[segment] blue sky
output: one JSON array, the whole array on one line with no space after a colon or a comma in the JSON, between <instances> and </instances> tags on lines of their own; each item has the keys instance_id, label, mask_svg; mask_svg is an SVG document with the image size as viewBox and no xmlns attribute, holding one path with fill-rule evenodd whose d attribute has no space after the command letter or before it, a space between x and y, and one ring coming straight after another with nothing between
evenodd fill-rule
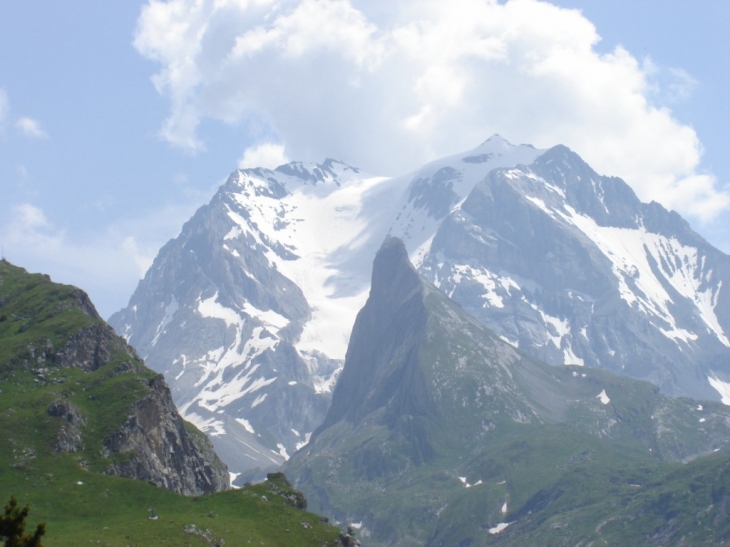
<instances>
[{"instance_id":1,"label":"blue sky","mask_svg":"<svg viewBox=\"0 0 730 547\"><path fill-rule=\"evenodd\" d=\"M707 240L730 253L730 163L727 159L730 84L727 67L730 50L730 3L720 0L622 0L490 1L264 0L121 2L27 0L0 4L0 227L4 255L12 262L88 290L104 317L123 306L159 249L237 166L294 159L315 160L336 156L377 174L402 174L435 157L471 148L496 131L512 142L529 142L541 147L567 143L602 174L623 176L644 200L654 199L680 211Z\"/></svg>"}]
</instances>

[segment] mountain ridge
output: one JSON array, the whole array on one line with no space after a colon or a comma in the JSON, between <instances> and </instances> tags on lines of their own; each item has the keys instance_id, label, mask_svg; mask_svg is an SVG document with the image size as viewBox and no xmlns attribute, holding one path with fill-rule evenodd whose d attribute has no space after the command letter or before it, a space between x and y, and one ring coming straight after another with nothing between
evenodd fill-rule
<instances>
[{"instance_id":1,"label":"mountain ridge","mask_svg":"<svg viewBox=\"0 0 730 547\"><path fill-rule=\"evenodd\" d=\"M345 354L352 324L368 295L370 263L386 237L401 237L418 272L503 339L550 364L586 364L654 382L666 393L730 401L730 340L730 260L707 244L677 215L656 204L642 204L623 180L600 176L565 146L543 151L494 136L472 150L434 161L406 176L389 179L372 175L333 159L317 165L296 162L274 169L236 170L218 192L161 251L127 306L110 319L157 371L165 373L182 413L207 432L236 473L280 464L307 442L324 418Z\"/></svg>"}]
</instances>

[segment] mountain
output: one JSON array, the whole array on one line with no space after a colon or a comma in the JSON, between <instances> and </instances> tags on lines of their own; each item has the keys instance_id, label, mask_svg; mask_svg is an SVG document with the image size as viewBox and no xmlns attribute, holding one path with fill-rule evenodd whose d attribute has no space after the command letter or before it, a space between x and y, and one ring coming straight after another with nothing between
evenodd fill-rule
<instances>
[{"instance_id":1,"label":"mountain","mask_svg":"<svg viewBox=\"0 0 730 547\"><path fill-rule=\"evenodd\" d=\"M226 463L237 473L277 466L307 442L324 417L330 402L331 391L342 365L354 316L367 297L370 263L407 197L411 176L392 179L371 176L341 162L328 160L321 164L292 163L273 169L236 170L208 204L198 210L184 226L180 235L163 247L125 309L111 316L110 324L136 348L152 368L166 375L181 414L208 434ZM476 158L464 172L465 188L476 183L490 168L531 160L540 153L530 146L512 146L496 139L454 159ZM418 172L421 180L442 168L438 162ZM417 214L410 221L414 233L424 233Z\"/></svg>"},{"instance_id":2,"label":"mountain","mask_svg":"<svg viewBox=\"0 0 730 547\"><path fill-rule=\"evenodd\" d=\"M91 471L146 481L180 494L199 495L228 489L229 479L225 465L219 460L207 438L184 422L177 412L163 377L148 370L134 352L98 315L87 295L78 289L52 283L45 275L31 274L3 260L0 264L0 377L3 381L0 399L3 457L14 466L32 466L36 458L71 454L80 466Z\"/></svg>"},{"instance_id":3,"label":"mountain","mask_svg":"<svg viewBox=\"0 0 730 547\"><path fill-rule=\"evenodd\" d=\"M309 547L348 545L346 536L319 516L305 511L306 500L281 473L269 474L267 482L237 490L229 489L229 475L204 434L180 418L162 376L147 369L135 352L102 321L85 292L74 287L52 283L46 275L32 274L3 260L0 264L0 488L6 504L12 495L31 508L29 521L46 523L45 545L72 547L87 544L118 545L238 545L247 543Z\"/></svg>"},{"instance_id":4,"label":"mountain","mask_svg":"<svg viewBox=\"0 0 730 547\"><path fill-rule=\"evenodd\" d=\"M621 179L599 176L571 150L557 145L528 165L494 170L470 192L469 196L442 219L428 252L419 263L419 271L485 325L516 346L548 363L586 365L653 382L665 393L720 400L730 403L730 289L730 258L701 239L677 213L667 211L657 203L643 204Z\"/></svg>"},{"instance_id":5,"label":"mountain","mask_svg":"<svg viewBox=\"0 0 730 547\"><path fill-rule=\"evenodd\" d=\"M654 203L644 205L621 179L599 176L575 154L561 145L545 151L526 145L512 145L496 134L473 150L431 162L410 175L394 178L372 176L334 159L316 165L295 162L271 169L236 170L208 204L202 207L162 249L125 308L110 317L110 324L134 346L154 370L165 374L180 412L210 436L218 452L240 478L262 476L264 469L277 466L306 444L325 416L343 360L355 315L368 297L370 264L386 236L401 237L419 273L501 337L525 352L551 364L586 365L653 382L666 394L730 401L730 257L710 246L677 215Z\"/></svg>"},{"instance_id":6,"label":"mountain","mask_svg":"<svg viewBox=\"0 0 730 547\"><path fill-rule=\"evenodd\" d=\"M308 445L294 455L283 467L316 507L341 521L354 523L370 545L521 545L539 543L574 544L590 540L613 544L661 544L692 536L695 545L715 544L718 537L730 537L730 525L722 507L728 500L726 489L715 489L710 469L729 476L730 409L719 403L666 397L652 384L581 366L554 367L538 361L500 339L416 272L401 241L390 237L375 256L370 295L355 322L343 370L335 388L330 409ZM678 497L687 481L694 481L696 497L689 501ZM680 462L694 459L689 473ZM673 512L674 522L656 522Z\"/></svg>"}]
</instances>

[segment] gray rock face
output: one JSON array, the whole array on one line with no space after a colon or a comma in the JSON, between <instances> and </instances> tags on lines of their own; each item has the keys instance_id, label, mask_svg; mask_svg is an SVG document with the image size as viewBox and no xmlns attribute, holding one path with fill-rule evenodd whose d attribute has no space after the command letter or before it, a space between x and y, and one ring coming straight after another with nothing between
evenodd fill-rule
<instances>
[{"instance_id":1,"label":"gray rock face","mask_svg":"<svg viewBox=\"0 0 730 547\"><path fill-rule=\"evenodd\" d=\"M395 419L402 414L417 415L429 415L435 408L425 388L425 379L419 367L417 351L408 352L393 368L392 357L405 345L417 348L423 340L426 315L423 283L409 262L406 250L402 242L395 238L390 238L383 245L375 258L370 296L366 304L357 317L348 348L346 360L350 365L344 368L338 380L330 409L320 429L324 430L340 420L358 423L367 415L382 407L386 409L386 415Z\"/></svg>"},{"instance_id":2,"label":"gray rock face","mask_svg":"<svg viewBox=\"0 0 730 547\"><path fill-rule=\"evenodd\" d=\"M113 463L104 471L108 474L147 481L183 495L201 495L228 489L230 480L226 466L220 461L208 439L202 434L192 435L187 429L175 406L163 376L159 375L147 383L146 395L132 403L127 420L122 427L103 440L104 450L108 453L127 454L125 463ZM110 364L113 351L125 351L129 358L116 367L114 374L143 372L145 368L132 349L105 324L97 323L78 330L50 360L55 366L79 368L89 373ZM64 400L56 400L48 409L48 415L62 418L55 449L60 453L77 452L84 448L84 428L87 420L75 406Z\"/></svg>"},{"instance_id":3,"label":"gray rock face","mask_svg":"<svg viewBox=\"0 0 730 547\"><path fill-rule=\"evenodd\" d=\"M105 448L112 452L133 454L128 462L111 464L104 472L108 474L148 481L172 491L185 495L201 495L228 489L229 478L226 467L221 463L208 439L201 434L194 437L188 432L175 407L163 377L159 375L150 382L151 394L135 402L124 425L104 442Z\"/></svg>"},{"instance_id":4,"label":"gray rock face","mask_svg":"<svg viewBox=\"0 0 730 547\"><path fill-rule=\"evenodd\" d=\"M49 406L47 411L48 415L62 418L62 423L56 438L54 449L59 453L73 453L79 451L82 447L82 428L87 424L83 416L74 405L59 398Z\"/></svg>"}]
</instances>

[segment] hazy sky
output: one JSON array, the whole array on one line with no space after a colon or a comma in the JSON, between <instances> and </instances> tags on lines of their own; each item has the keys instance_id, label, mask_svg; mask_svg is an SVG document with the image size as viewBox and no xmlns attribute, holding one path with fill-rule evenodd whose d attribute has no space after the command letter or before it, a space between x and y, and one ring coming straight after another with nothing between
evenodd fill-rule
<instances>
[{"instance_id":1,"label":"hazy sky","mask_svg":"<svg viewBox=\"0 0 730 547\"><path fill-rule=\"evenodd\" d=\"M274 165L286 159L307 160L342 159L375 174L401 174L438 157L472 148L496 132L512 142L545 147L566 143L601 174L622 176L645 202L652 199L680 212L712 244L730 253L729 71L730 47L730 2L723 0L556 0L550 3L531 0L184 0L137 2L26 0L0 3L0 240L9 261L87 290L105 318L124 305L159 249L237 166Z\"/></svg>"}]
</instances>

